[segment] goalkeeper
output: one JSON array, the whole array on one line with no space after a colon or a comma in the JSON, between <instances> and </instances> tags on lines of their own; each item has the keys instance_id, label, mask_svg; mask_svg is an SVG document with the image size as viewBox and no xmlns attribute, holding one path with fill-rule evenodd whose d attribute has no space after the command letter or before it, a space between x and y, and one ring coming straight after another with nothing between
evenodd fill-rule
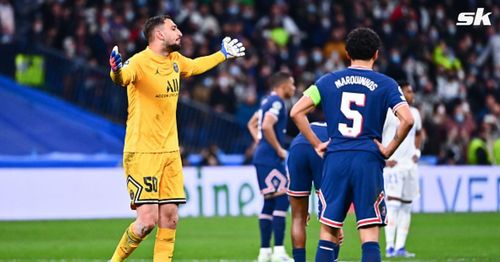
<instances>
[{"instance_id":1,"label":"goalkeeper","mask_svg":"<svg viewBox=\"0 0 500 262\"><path fill-rule=\"evenodd\" d=\"M173 256L176 230L178 219L178 205L186 202L185 193L183 189L183 177L176 122L176 111L181 77L188 77L206 72L227 59L244 56L245 47L236 39L223 38L221 50L211 55L193 59L187 58L177 52L180 48L182 34L170 16L164 15L149 18L144 25L144 35L149 43L146 49L134 55L126 62L122 64L122 59L117 47L113 48L110 58L111 78L116 84L126 87L128 98L128 114L123 161L131 208L137 211L136 220L126 229L110 261L122 261L128 257L148 234L158 225L154 248L153 261L171 261Z\"/></svg>"}]
</instances>

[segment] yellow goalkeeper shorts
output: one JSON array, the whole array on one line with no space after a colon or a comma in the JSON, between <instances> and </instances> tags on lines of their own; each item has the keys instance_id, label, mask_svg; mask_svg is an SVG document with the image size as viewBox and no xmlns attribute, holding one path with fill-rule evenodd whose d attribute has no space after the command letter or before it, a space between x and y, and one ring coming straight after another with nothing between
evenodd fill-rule
<instances>
[{"instance_id":1,"label":"yellow goalkeeper shorts","mask_svg":"<svg viewBox=\"0 0 500 262\"><path fill-rule=\"evenodd\" d=\"M138 205L145 204L164 204L168 203L181 204L185 203L186 199L184 189L184 180L182 170L182 163L179 151L163 153L146 153L124 152L123 164L127 182L127 186L131 201L131 208L135 210Z\"/></svg>"}]
</instances>

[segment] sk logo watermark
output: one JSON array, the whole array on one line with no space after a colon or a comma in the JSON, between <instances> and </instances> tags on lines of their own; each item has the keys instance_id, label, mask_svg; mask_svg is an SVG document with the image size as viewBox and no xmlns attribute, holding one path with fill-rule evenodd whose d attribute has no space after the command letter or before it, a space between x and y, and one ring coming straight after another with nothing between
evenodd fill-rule
<instances>
[{"instance_id":1,"label":"sk logo watermark","mask_svg":"<svg viewBox=\"0 0 500 262\"><path fill-rule=\"evenodd\" d=\"M481 25L487 26L491 26L491 22L489 16L490 16L492 12L487 12L485 15L484 10L484 8L477 8L476 12L463 12L459 13L456 25L459 26L468 26L472 25L476 26Z\"/></svg>"}]
</instances>

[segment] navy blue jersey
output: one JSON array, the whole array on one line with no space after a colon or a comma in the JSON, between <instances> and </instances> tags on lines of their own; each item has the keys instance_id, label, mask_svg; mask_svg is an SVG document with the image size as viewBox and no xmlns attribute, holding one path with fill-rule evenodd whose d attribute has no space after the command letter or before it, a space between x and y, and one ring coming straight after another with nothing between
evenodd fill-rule
<instances>
[{"instance_id":1,"label":"navy blue jersey","mask_svg":"<svg viewBox=\"0 0 500 262\"><path fill-rule=\"evenodd\" d=\"M310 126L313 132L314 132L321 142L326 142L328 139L327 125L324 122L320 123L318 122L314 122L310 124ZM290 145L290 149L296 145L301 144L310 144L308 140L301 134L303 133L299 133L292 141Z\"/></svg>"},{"instance_id":2,"label":"navy blue jersey","mask_svg":"<svg viewBox=\"0 0 500 262\"><path fill-rule=\"evenodd\" d=\"M372 139L377 139L381 142L381 135L388 108L392 108L394 112L400 106L406 104L406 101L401 90L393 79L383 74L366 69L352 68L347 69L327 74L320 78L315 84L318 90L328 128L328 134L331 140L327 150L329 152L352 150L359 150L373 152L381 156L378 148Z\"/></svg>"},{"instance_id":3,"label":"navy blue jersey","mask_svg":"<svg viewBox=\"0 0 500 262\"><path fill-rule=\"evenodd\" d=\"M287 119L287 112L284 101L279 96L272 92L271 95L262 101L260 109L257 111L258 115L258 137L259 141L254 153L253 162L255 164L259 164L271 166L282 164L282 159L280 159L277 153L264 136L262 128L262 123L267 111L277 118L277 121L274 126L274 131L279 143L283 146L286 131Z\"/></svg>"}]
</instances>

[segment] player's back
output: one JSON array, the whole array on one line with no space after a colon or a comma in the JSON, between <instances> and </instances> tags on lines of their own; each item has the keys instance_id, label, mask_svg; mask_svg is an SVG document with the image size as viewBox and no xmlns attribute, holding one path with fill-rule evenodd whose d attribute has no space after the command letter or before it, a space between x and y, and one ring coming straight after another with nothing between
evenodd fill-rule
<instances>
[{"instance_id":1,"label":"player's back","mask_svg":"<svg viewBox=\"0 0 500 262\"><path fill-rule=\"evenodd\" d=\"M394 110L399 106L407 103L397 84L393 79L387 76L369 69L359 68L349 68L344 70L333 72L324 76L318 80L316 84L319 90L328 127L328 135L332 140L328 147L328 152L351 150L359 150L373 152L381 156L377 146L373 141L373 139L381 140L381 135L388 107Z\"/></svg>"},{"instance_id":2,"label":"player's back","mask_svg":"<svg viewBox=\"0 0 500 262\"><path fill-rule=\"evenodd\" d=\"M314 122L310 124L310 126L312 130L316 135L319 139L320 141L325 142L328 140L328 134L326 122ZM302 133L299 133L292 141L290 145L290 149L294 147L295 145L304 144L308 144L310 145L309 141L304 137Z\"/></svg>"}]
</instances>

